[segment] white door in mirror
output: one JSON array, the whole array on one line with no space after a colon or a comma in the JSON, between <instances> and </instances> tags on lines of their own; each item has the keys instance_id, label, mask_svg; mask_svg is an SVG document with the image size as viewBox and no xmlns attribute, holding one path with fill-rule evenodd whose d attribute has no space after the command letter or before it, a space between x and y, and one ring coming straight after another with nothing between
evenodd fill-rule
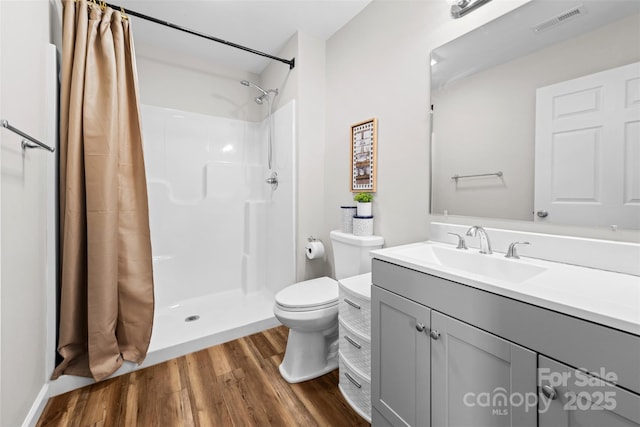
<instances>
[{"instance_id":1,"label":"white door in mirror","mask_svg":"<svg viewBox=\"0 0 640 427\"><path fill-rule=\"evenodd\" d=\"M640 61L620 67L540 88L536 93L535 188L534 217L536 221L589 226L613 225L623 228L640 229Z\"/></svg>"}]
</instances>

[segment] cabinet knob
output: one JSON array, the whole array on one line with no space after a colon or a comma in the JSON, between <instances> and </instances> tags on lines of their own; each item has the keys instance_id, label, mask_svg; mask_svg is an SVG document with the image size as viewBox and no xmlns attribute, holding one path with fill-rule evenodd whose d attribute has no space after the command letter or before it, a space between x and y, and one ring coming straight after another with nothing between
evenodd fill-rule
<instances>
[{"instance_id":1,"label":"cabinet knob","mask_svg":"<svg viewBox=\"0 0 640 427\"><path fill-rule=\"evenodd\" d=\"M440 333L436 330L431 330L429 334L432 339L434 340L438 340L440 336Z\"/></svg>"},{"instance_id":2,"label":"cabinet knob","mask_svg":"<svg viewBox=\"0 0 640 427\"><path fill-rule=\"evenodd\" d=\"M544 385L543 387L542 385L542 392L544 396L551 400L555 400L557 397L557 393L553 386L548 385Z\"/></svg>"},{"instance_id":3,"label":"cabinet knob","mask_svg":"<svg viewBox=\"0 0 640 427\"><path fill-rule=\"evenodd\" d=\"M423 332L425 329L425 325L422 323L417 323L416 326L416 330L419 332Z\"/></svg>"}]
</instances>

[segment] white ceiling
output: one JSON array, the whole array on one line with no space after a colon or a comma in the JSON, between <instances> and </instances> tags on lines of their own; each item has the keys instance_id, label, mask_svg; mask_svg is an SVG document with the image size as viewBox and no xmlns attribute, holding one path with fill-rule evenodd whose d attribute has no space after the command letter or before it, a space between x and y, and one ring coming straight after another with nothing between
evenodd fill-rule
<instances>
[{"instance_id":1,"label":"white ceiling","mask_svg":"<svg viewBox=\"0 0 640 427\"><path fill-rule=\"evenodd\" d=\"M640 13L640 0L536 0L528 3L434 50L431 57L439 62L432 66L432 87L441 88L452 82L488 68L528 54L611 23L617 20ZM583 13L539 33L532 31L533 27L565 13L579 6Z\"/></svg>"},{"instance_id":2,"label":"white ceiling","mask_svg":"<svg viewBox=\"0 0 640 427\"><path fill-rule=\"evenodd\" d=\"M260 0L109 0L108 3L222 39L276 56L285 43L298 31L326 40L362 10L372 0L288 0L284 1ZM137 50L141 53L145 46L166 49L168 56L173 52L180 52L209 62L213 61L226 67L258 74L272 60L141 19L132 17L131 21Z\"/></svg>"}]
</instances>

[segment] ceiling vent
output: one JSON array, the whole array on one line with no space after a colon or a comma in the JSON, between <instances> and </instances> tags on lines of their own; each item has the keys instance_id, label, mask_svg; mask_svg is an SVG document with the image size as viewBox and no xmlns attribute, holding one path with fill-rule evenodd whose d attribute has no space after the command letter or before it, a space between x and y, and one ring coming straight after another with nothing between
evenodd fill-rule
<instances>
[{"instance_id":1,"label":"ceiling vent","mask_svg":"<svg viewBox=\"0 0 640 427\"><path fill-rule=\"evenodd\" d=\"M531 28L534 33L539 33L543 32L560 24L584 15L588 12L584 6L585 5L581 5L559 14L551 18L532 27Z\"/></svg>"}]
</instances>

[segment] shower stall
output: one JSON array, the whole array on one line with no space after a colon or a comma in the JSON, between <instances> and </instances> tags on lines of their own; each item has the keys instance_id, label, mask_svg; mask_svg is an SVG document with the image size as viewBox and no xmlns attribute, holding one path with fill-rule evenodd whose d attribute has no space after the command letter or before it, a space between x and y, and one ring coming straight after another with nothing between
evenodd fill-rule
<instances>
[{"instance_id":1,"label":"shower stall","mask_svg":"<svg viewBox=\"0 0 640 427\"><path fill-rule=\"evenodd\" d=\"M279 324L273 313L274 297L279 290L295 282L295 101L290 101L259 122L218 117L143 104L141 110L153 259L155 306L153 332L147 356L141 366L127 361L114 375L120 375L268 328ZM52 396L93 383L92 379L65 374L49 385ZM272 170L268 166L269 132L272 143ZM277 186L267 182L277 172Z\"/></svg>"},{"instance_id":2,"label":"shower stall","mask_svg":"<svg viewBox=\"0 0 640 427\"><path fill-rule=\"evenodd\" d=\"M294 223L295 189L294 140L294 100L258 122L216 117L148 105L141 106L145 160L148 189L156 303L153 332L145 366L277 325L273 310L275 292L295 281ZM271 185L272 172L277 172L278 185Z\"/></svg>"}]
</instances>

